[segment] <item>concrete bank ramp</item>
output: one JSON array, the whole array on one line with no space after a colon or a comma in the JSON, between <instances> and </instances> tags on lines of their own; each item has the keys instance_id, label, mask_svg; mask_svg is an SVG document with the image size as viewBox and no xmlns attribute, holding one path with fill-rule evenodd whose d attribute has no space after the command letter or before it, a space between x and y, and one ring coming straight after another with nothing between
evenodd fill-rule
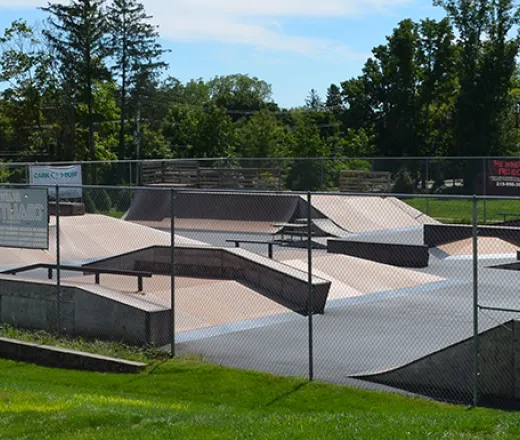
<instances>
[{"instance_id":1,"label":"concrete bank ramp","mask_svg":"<svg viewBox=\"0 0 520 440\"><path fill-rule=\"evenodd\" d=\"M64 217L60 219L60 249L62 261L69 261L86 260L117 255L153 245L170 245L170 234L141 225L103 215L88 214L83 216ZM51 216L50 235L50 245L49 252L52 256L56 255L56 219ZM175 240L177 244L192 245L203 244L200 242L182 237L176 236Z\"/></svg>"},{"instance_id":2,"label":"concrete bank ramp","mask_svg":"<svg viewBox=\"0 0 520 440\"><path fill-rule=\"evenodd\" d=\"M132 223L119 219L97 214L87 214L83 216L60 217L60 250L62 262L81 261L107 257L154 245L170 245L170 234L141 225ZM40 263L56 263L56 218L51 216L49 231L49 250L3 248L0 252L0 267L4 268L25 266ZM201 245L204 243L176 235L175 242L181 245Z\"/></svg>"},{"instance_id":3,"label":"concrete bank ramp","mask_svg":"<svg viewBox=\"0 0 520 440\"><path fill-rule=\"evenodd\" d=\"M436 223L436 221L416 210L400 200L390 197L370 197L329 195L314 195L311 202L315 212L315 217L321 217L329 219L342 230L352 233L405 228L417 226L427 223Z\"/></svg>"},{"instance_id":4,"label":"concrete bank ramp","mask_svg":"<svg viewBox=\"0 0 520 440\"><path fill-rule=\"evenodd\" d=\"M273 233L278 229L273 224L291 222L307 217L308 207L306 197L294 194L267 194L223 192L181 191L176 193L174 202L175 222L178 229L186 229L243 232L256 232ZM396 229L438 223L402 201L391 197L368 197L332 195L313 195L312 200L314 225L317 230L328 236L343 237L351 233ZM171 195L169 191L148 190L144 189L137 192L134 200L125 217L128 221L156 227L169 227L171 211L170 202Z\"/></svg>"},{"instance_id":5,"label":"concrete bank ramp","mask_svg":"<svg viewBox=\"0 0 520 440\"><path fill-rule=\"evenodd\" d=\"M175 193L174 210L177 228L186 229L245 231L249 228L253 232L273 232L277 229L272 223L279 223L288 222L297 215L300 200L298 196L289 194L267 194L218 192L206 192L191 191ZM169 227L171 212L170 200L171 196L170 191L144 190L137 192L130 208L124 218L129 221L159 227Z\"/></svg>"},{"instance_id":6,"label":"concrete bank ramp","mask_svg":"<svg viewBox=\"0 0 520 440\"><path fill-rule=\"evenodd\" d=\"M469 338L423 357L405 365L382 371L368 372L350 376L354 378L389 386L436 398L452 400L461 402L470 401L472 397L473 387L473 373L474 345L473 338ZM520 368L520 321L510 321L485 331L479 335L479 361L480 365L479 386L479 395L482 403L494 403L498 401L520 401Z\"/></svg>"}]
</instances>

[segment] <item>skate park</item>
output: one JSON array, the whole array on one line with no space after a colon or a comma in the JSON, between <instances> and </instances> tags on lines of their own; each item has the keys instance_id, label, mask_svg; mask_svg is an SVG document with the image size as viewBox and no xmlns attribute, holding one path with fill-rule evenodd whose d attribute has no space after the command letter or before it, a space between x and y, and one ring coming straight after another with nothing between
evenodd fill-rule
<instances>
[{"instance_id":1,"label":"skate park","mask_svg":"<svg viewBox=\"0 0 520 440\"><path fill-rule=\"evenodd\" d=\"M64 331L87 337L112 338L135 344L152 343L169 349L171 301L170 229L173 223L175 235L175 340L178 354L196 355L220 364L287 375L306 375L308 366L307 329L308 263L307 217L311 216L312 288L314 295L314 364L316 379L379 389L388 386L443 398L463 400L470 395L471 359L468 340L472 335L472 279L473 273L471 228L457 225L443 225L393 197L379 196L313 195L310 214L306 195L226 192L176 191L173 209L170 191L138 190L122 220L97 213L60 217L60 262L93 271L104 269L114 273L62 271L61 323ZM56 262L56 217L50 216L49 250L3 248L0 259L1 321L30 328L51 327L53 323L55 280L49 278L49 270ZM479 290L482 303L503 308L515 308L519 272L495 267L516 263L520 232L515 226L486 227L479 239ZM511 314L495 312L489 317L481 317L479 330L484 336L482 359L487 396L516 399L512 336L517 331ZM135 277L115 272L140 273L144 277L137 289ZM485 373L487 358L494 359L490 371L504 374ZM272 244L272 255L268 256L268 243ZM28 270L33 265L48 265Z\"/></svg>"}]
</instances>

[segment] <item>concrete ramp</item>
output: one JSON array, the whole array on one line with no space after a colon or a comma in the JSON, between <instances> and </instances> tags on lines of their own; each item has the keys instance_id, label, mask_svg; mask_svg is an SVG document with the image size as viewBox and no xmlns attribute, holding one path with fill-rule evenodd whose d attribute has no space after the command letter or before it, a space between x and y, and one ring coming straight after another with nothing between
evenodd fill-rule
<instances>
[{"instance_id":1,"label":"concrete ramp","mask_svg":"<svg viewBox=\"0 0 520 440\"><path fill-rule=\"evenodd\" d=\"M272 233L276 232L275 223L288 223L307 217L308 206L306 197L289 193L285 194L268 194L224 192L180 191L175 194L174 207L176 227L183 229L242 232L257 232ZM398 229L421 226L425 224L436 224L437 222L401 201L391 197L364 197L344 195L312 195L312 216L315 230L326 236L344 237L352 233ZM155 227L169 227L171 211L170 202L171 192L148 189L138 191L125 219L129 221Z\"/></svg>"},{"instance_id":2,"label":"concrete ramp","mask_svg":"<svg viewBox=\"0 0 520 440\"><path fill-rule=\"evenodd\" d=\"M145 247L155 245L170 246L170 234L147 227L107 216L94 214L88 214L84 216L66 217L60 218L60 249L62 261L70 261L87 260L118 255ZM50 242L49 255L56 256L56 219L51 217L50 234ZM183 245L197 245L203 243L183 237L175 236L175 243Z\"/></svg>"},{"instance_id":3,"label":"concrete ramp","mask_svg":"<svg viewBox=\"0 0 520 440\"><path fill-rule=\"evenodd\" d=\"M407 228L421 225L425 223L435 223L435 220L425 216L413 208L394 198L384 197L368 197L329 195L314 195L312 199L312 206L315 212L313 216L328 218L339 228L347 232L354 233L383 230Z\"/></svg>"},{"instance_id":4,"label":"concrete ramp","mask_svg":"<svg viewBox=\"0 0 520 440\"><path fill-rule=\"evenodd\" d=\"M474 346L473 337L464 340L402 366L395 367L384 371L368 372L350 377L381 384L437 398L459 401L471 401L473 389L473 372ZM493 402L499 400L516 401L520 400L520 321L510 321L481 333L479 337L479 361L480 365L479 384L479 395L482 403Z\"/></svg>"},{"instance_id":5,"label":"concrete ramp","mask_svg":"<svg viewBox=\"0 0 520 440\"><path fill-rule=\"evenodd\" d=\"M244 231L244 225L250 225L253 232L273 232L277 229L272 224L288 222L298 215L298 210L300 201L299 197L294 195L217 192L190 192L176 192L174 203L174 209L177 227L184 229L198 229L230 231ZM171 195L169 191L146 190L139 190L130 208L125 217L127 221L158 227L169 227L171 214L170 199Z\"/></svg>"}]
</instances>

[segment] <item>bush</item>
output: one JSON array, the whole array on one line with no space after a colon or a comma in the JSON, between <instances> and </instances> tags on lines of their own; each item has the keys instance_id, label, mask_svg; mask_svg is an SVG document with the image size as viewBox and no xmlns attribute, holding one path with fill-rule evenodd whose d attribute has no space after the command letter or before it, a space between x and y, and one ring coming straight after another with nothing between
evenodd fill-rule
<instances>
[{"instance_id":1,"label":"bush","mask_svg":"<svg viewBox=\"0 0 520 440\"><path fill-rule=\"evenodd\" d=\"M83 190L83 201L86 213L95 213L96 211L96 206L91 196L90 191L86 190Z\"/></svg>"},{"instance_id":2,"label":"bush","mask_svg":"<svg viewBox=\"0 0 520 440\"><path fill-rule=\"evenodd\" d=\"M396 176L396 180L392 190L393 193L404 194L413 194L415 191L415 186L409 172L406 170L402 169L398 171Z\"/></svg>"},{"instance_id":3,"label":"bush","mask_svg":"<svg viewBox=\"0 0 520 440\"><path fill-rule=\"evenodd\" d=\"M114 206L117 211L125 212L129 209L133 199L133 191L124 190L114 193L113 200Z\"/></svg>"},{"instance_id":4,"label":"bush","mask_svg":"<svg viewBox=\"0 0 520 440\"><path fill-rule=\"evenodd\" d=\"M103 190L98 191L97 194L95 205L97 209L98 212L109 212L112 207L112 202L109 195L107 191L103 189Z\"/></svg>"}]
</instances>

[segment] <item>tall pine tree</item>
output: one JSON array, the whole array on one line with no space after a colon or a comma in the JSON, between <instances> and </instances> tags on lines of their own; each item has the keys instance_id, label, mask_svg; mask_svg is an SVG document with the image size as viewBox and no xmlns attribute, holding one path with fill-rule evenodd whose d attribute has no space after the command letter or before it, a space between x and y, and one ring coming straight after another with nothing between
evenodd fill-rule
<instances>
[{"instance_id":1,"label":"tall pine tree","mask_svg":"<svg viewBox=\"0 0 520 440\"><path fill-rule=\"evenodd\" d=\"M159 59L165 51L157 41L158 33L153 25L148 22L152 18L146 14L142 3L135 0L114 0L113 4L108 9L108 25L110 37L108 44L114 59L113 71L120 78L120 104L121 108L119 140L119 158L124 159L126 151L125 144L125 131L127 115L128 96L132 94L139 107L141 98L148 85L156 79L160 70L166 68L167 64Z\"/></svg>"},{"instance_id":2,"label":"tall pine tree","mask_svg":"<svg viewBox=\"0 0 520 440\"><path fill-rule=\"evenodd\" d=\"M49 3L48 7L42 9L50 14L49 21L51 27L43 32L57 55L64 81L64 89L69 90L72 95L72 107L77 103L87 104L87 115L88 137L87 146L91 160L96 160L96 149L94 131L94 88L95 82L106 77L107 71L104 64L104 59L107 54L105 41L106 33L106 22L103 12L103 0L72 0L68 4Z\"/></svg>"}]
</instances>

